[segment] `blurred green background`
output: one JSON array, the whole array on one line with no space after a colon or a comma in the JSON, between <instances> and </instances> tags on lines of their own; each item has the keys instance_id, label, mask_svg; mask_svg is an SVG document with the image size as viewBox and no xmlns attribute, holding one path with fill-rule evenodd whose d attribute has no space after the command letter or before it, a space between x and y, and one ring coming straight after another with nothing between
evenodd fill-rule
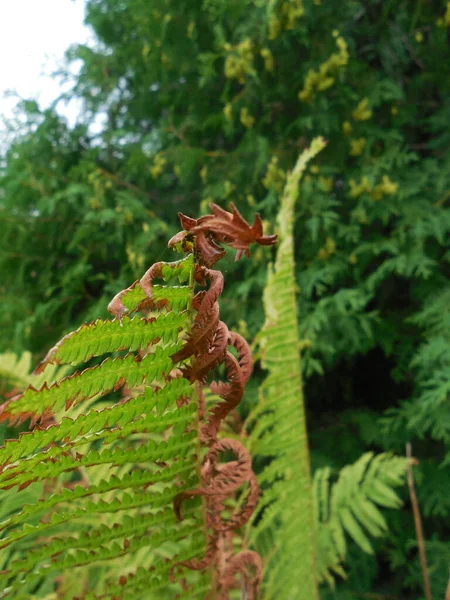
<instances>
[{"instance_id":1,"label":"blurred green background","mask_svg":"<svg viewBox=\"0 0 450 600\"><path fill-rule=\"evenodd\" d=\"M151 263L173 258L165 243L179 229L178 210L195 217L207 211L210 201L226 207L231 200L248 219L258 210L272 234L286 173L314 136L325 135L329 145L311 165L301 186L296 215L296 264L301 338L305 339L303 363L313 468L328 465L337 470L369 450L403 453L409 440L419 464L415 469L417 491L423 516L433 596L444 599L450 559L450 343L449 231L450 227L450 2L428 0L86 0L86 21L95 34L95 42L69 48L62 74L72 85L65 98L81 101L84 110L73 127L52 108L42 110L31 98L20 103L20 120L8 123L10 141L0 157L0 351L31 351L37 361L63 335L85 321L107 315L106 306L112 296L138 278ZM349 578L333 591L323 590L323 598L418 599L423 595L411 508L406 488L404 509L389 514L390 535L375 543L375 556L350 547ZM258 248L238 265L228 258L222 316L230 326L252 338L264 321L261 298L270 250ZM246 404L256 402L256 387L263 375L258 368ZM74 82L72 65L80 67Z\"/></svg>"}]
</instances>

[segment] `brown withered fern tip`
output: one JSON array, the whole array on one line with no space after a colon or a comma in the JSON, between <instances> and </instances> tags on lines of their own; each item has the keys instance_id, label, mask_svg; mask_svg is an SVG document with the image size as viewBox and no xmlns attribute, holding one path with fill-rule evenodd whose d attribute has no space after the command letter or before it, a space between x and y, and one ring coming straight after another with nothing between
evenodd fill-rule
<instances>
[{"instance_id":1,"label":"brown withered fern tip","mask_svg":"<svg viewBox=\"0 0 450 600\"><path fill-rule=\"evenodd\" d=\"M196 570L211 568L215 574L216 597L220 600L227 600L231 589L239 585L236 576L240 575L248 600L257 599L262 575L262 562L258 553L248 550L233 554L233 532L248 521L257 503L259 491L257 481L251 466L251 457L243 445L235 439L217 437L222 422L239 403L243 397L245 385L252 371L252 358L249 346L243 337L229 330L220 317L218 299L223 290L224 280L222 273L211 268L225 253L219 244L225 244L237 250L236 259L249 254L249 246L253 243L268 245L276 243L276 236L264 236L261 218L257 214L252 226L242 217L233 204L229 212L212 203L212 214L195 219L179 214L183 230L169 241L169 247L178 247L187 252L193 251L195 259L195 281L202 287L209 286L194 296L193 307L196 313L189 336L181 350L172 356L174 362L191 358L190 364L184 367L182 375L192 382L197 382L199 391L200 443L208 449L201 466L201 486L181 493L174 499L174 509L178 518L182 519L182 504L185 499L199 496L203 498L208 540L206 553L201 559L185 561L182 566ZM226 381L213 381L208 387L222 400L206 412L202 391L212 370L221 364L225 366ZM140 284L151 304L153 279L162 275L163 263L157 263L148 270L141 280ZM247 487L245 503L229 518L223 518L226 501L245 486ZM119 293L108 308L119 319L125 311ZM220 463L220 454L227 451L234 455L236 460ZM237 358L229 351L230 346L236 350Z\"/></svg>"},{"instance_id":2,"label":"brown withered fern tip","mask_svg":"<svg viewBox=\"0 0 450 600\"><path fill-rule=\"evenodd\" d=\"M217 243L223 243L237 250L236 261L244 254L249 257L249 247L253 242L262 245L271 245L276 243L277 235L264 236L262 222L260 215L256 214L254 222L252 226L244 219L233 203L230 204L232 212L231 213L212 203L211 205L212 214L203 216L197 220L179 213L179 217L184 230L170 240L169 246L173 246L186 237L186 232L195 236L196 255L200 263L211 268L225 253Z\"/></svg>"}]
</instances>

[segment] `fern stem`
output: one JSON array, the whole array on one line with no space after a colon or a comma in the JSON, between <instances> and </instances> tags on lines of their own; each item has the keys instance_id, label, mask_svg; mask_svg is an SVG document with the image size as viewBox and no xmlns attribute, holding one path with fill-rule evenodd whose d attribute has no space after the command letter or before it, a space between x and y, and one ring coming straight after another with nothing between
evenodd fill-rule
<instances>
[{"instance_id":1,"label":"fern stem","mask_svg":"<svg viewBox=\"0 0 450 600\"><path fill-rule=\"evenodd\" d=\"M423 580L424 590L426 600L431 600L432 598L426 556L422 524L418 501L415 490L414 478L412 466L414 464L415 460L412 455L412 448L409 442L406 445L406 453L408 460L407 470L409 491L413 513L418 548Z\"/></svg>"}]
</instances>

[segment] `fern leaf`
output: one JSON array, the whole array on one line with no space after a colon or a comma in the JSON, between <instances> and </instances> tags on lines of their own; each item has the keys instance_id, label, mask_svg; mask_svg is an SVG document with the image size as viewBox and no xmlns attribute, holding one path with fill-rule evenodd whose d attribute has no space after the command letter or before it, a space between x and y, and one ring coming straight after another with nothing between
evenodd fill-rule
<instances>
[{"instance_id":1,"label":"fern leaf","mask_svg":"<svg viewBox=\"0 0 450 600\"><path fill-rule=\"evenodd\" d=\"M312 536L314 522L304 410L303 404L296 305L293 242L294 207L298 194L298 183L306 165L326 144L320 137L312 142L311 147L302 154L287 181L278 218L279 245L274 269L269 271L264 298L266 321L260 336L262 360L268 374L262 388L261 407L250 417L256 424L249 436L253 454L271 458L272 462L261 475L260 484L267 483L272 486L265 490L257 514L262 518L250 531L250 540L261 553L260 539L264 539L267 529L276 528L278 543L265 557L268 574L264 587L266 600L299 598L311 600L318 597L315 576L314 542ZM282 484L272 483L277 478Z\"/></svg>"},{"instance_id":2,"label":"fern leaf","mask_svg":"<svg viewBox=\"0 0 450 600\"><path fill-rule=\"evenodd\" d=\"M184 508L184 521L178 522L172 507L175 496L184 490L195 488L199 484L198 409L195 387L180 375L182 363L171 358L181 347L181 337L188 334L193 286L154 285L153 302L161 302L159 312L149 317L106 321L98 320L68 335L50 351L40 369L39 385L31 384L21 396L2 405L2 420L22 421L30 417L41 425L0 447L0 508L9 497L17 499L3 515L0 525L0 551L3 561L0 583L4 598L30 597L31 591L62 573L78 573L78 579L87 581L94 565L103 582L89 598L111 598L142 593L148 599L149 581L158 596L158 589L182 590L181 580L193 583L192 598L200 597L209 575L196 575L176 566L183 560L200 558L205 552L206 540L196 499L190 500ZM193 261L192 257L163 267L163 280L192 281ZM111 354L101 364L77 372L52 382L57 364L82 364L93 357ZM122 296L131 313L145 304L146 295L136 284ZM138 556L145 575L139 576L135 569L123 574L121 565L134 564L132 556ZM29 383L29 356L27 364L19 366L28 375L20 380ZM126 386L127 395L122 401L116 392ZM73 596L69 585L63 598ZM113 356L124 349L125 356Z\"/></svg>"},{"instance_id":3,"label":"fern leaf","mask_svg":"<svg viewBox=\"0 0 450 600\"><path fill-rule=\"evenodd\" d=\"M41 417L47 413L54 413L89 398L117 389L126 383L131 388L141 384L146 380L153 380L169 373L173 366L170 356L178 350L181 344L174 344L165 349L157 347L155 352L147 356L139 362L133 354L129 354L124 358L118 357L114 359L108 358L99 366L93 367L65 378L49 387L45 384L40 390L30 386L20 399L6 406L3 417L12 419L15 415L26 414Z\"/></svg>"},{"instance_id":4,"label":"fern leaf","mask_svg":"<svg viewBox=\"0 0 450 600\"><path fill-rule=\"evenodd\" d=\"M392 488L404 484L407 462L404 458L381 454L375 456L370 452L365 454L355 463L345 467L340 471L338 479L334 484L330 483L331 471L327 468L318 470L314 476L314 490L316 521L316 536L318 547L318 576L320 581L326 581L332 585L334 581L333 572L341 576L345 575L342 566L347 550L345 536L346 534L367 553L373 552L369 537L379 537L387 532L387 523L379 507L388 507L397 508L402 503Z\"/></svg>"},{"instance_id":5,"label":"fern leaf","mask_svg":"<svg viewBox=\"0 0 450 600\"><path fill-rule=\"evenodd\" d=\"M155 285L153 288L153 300L156 305L163 303L170 309L175 310L182 310L188 307L191 296L187 286L175 286L171 287ZM147 297L144 291L138 282L135 282L122 297L122 301L128 312L127 314L137 311L143 302L147 301Z\"/></svg>"},{"instance_id":6,"label":"fern leaf","mask_svg":"<svg viewBox=\"0 0 450 600\"><path fill-rule=\"evenodd\" d=\"M176 343L179 333L186 325L188 317L187 313L178 314L171 312L160 314L149 319L129 319L125 317L122 322L116 320L110 321L98 320L88 325L84 325L74 332L66 336L49 352L42 364L70 364L75 365L81 362L85 362L93 357L126 349L132 352L147 346L156 339L160 339L166 343Z\"/></svg>"}]
</instances>

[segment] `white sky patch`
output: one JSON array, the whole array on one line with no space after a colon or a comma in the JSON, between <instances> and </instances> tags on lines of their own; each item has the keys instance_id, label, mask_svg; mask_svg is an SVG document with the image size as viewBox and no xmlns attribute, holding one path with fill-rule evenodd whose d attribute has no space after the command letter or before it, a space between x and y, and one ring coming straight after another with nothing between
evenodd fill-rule
<instances>
[{"instance_id":1,"label":"white sky patch","mask_svg":"<svg viewBox=\"0 0 450 600\"><path fill-rule=\"evenodd\" d=\"M61 62L68 47L75 43L84 43L92 39L92 31L83 24L85 8L85 0L0 0L0 122L3 117L9 118L13 116L13 110L19 99L10 92L15 92L21 98L38 100L41 108L45 108L61 94L63 89L59 80L51 75ZM73 124L76 119L79 109L76 103L59 103L58 110Z\"/></svg>"}]
</instances>

